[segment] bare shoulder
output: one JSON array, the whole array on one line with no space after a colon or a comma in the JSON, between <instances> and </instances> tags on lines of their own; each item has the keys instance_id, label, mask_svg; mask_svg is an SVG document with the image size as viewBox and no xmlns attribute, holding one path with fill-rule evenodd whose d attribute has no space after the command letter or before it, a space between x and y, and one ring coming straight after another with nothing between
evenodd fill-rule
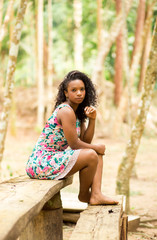
<instances>
[{"instance_id":1,"label":"bare shoulder","mask_svg":"<svg viewBox=\"0 0 157 240\"><path fill-rule=\"evenodd\" d=\"M76 117L74 111L71 107L65 106L63 107L62 108L58 110L57 117L58 120L61 124L61 122L69 120L70 121L76 121Z\"/></svg>"}]
</instances>

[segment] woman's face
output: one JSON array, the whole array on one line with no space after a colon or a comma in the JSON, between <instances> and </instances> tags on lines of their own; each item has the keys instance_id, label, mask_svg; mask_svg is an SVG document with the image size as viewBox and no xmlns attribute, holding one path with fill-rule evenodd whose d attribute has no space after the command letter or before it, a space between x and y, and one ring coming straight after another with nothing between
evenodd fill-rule
<instances>
[{"instance_id":1,"label":"woman's face","mask_svg":"<svg viewBox=\"0 0 157 240\"><path fill-rule=\"evenodd\" d=\"M68 83L67 90L65 91L64 92L68 102L70 103L68 104L76 104L78 105L83 102L83 101L85 97L86 92L85 90L85 86L83 81L79 79L75 79L77 80L73 80Z\"/></svg>"}]
</instances>

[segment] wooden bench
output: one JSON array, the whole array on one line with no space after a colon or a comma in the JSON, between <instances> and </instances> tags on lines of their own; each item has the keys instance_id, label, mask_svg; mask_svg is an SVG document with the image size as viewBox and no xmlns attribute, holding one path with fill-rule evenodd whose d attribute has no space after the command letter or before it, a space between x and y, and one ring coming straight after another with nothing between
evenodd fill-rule
<instances>
[{"instance_id":1,"label":"wooden bench","mask_svg":"<svg viewBox=\"0 0 157 240\"><path fill-rule=\"evenodd\" d=\"M127 216L125 213L125 199L123 196L119 196L119 203L118 205L102 206L104 205L98 206L89 206L82 212L74 230L71 235L70 240L123 240L127 240Z\"/></svg>"},{"instance_id":2,"label":"wooden bench","mask_svg":"<svg viewBox=\"0 0 157 240\"><path fill-rule=\"evenodd\" d=\"M62 180L54 181L56 180L41 180L31 179L27 176L21 176L4 182L0 184L0 240L16 240L17 238L21 240L59 240L63 239L62 230L62 205L60 195L60 190L66 186L72 183L72 177Z\"/></svg>"}]
</instances>

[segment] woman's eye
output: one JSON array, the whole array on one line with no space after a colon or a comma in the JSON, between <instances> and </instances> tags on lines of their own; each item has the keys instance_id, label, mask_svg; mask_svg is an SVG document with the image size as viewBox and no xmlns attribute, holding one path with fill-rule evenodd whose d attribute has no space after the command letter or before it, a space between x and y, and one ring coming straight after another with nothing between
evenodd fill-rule
<instances>
[{"instance_id":1,"label":"woman's eye","mask_svg":"<svg viewBox=\"0 0 157 240\"><path fill-rule=\"evenodd\" d=\"M77 89L72 89L73 92L77 91L75 90Z\"/></svg>"},{"instance_id":2,"label":"woman's eye","mask_svg":"<svg viewBox=\"0 0 157 240\"><path fill-rule=\"evenodd\" d=\"M81 91L84 91L85 89L86 88L81 88Z\"/></svg>"}]
</instances>

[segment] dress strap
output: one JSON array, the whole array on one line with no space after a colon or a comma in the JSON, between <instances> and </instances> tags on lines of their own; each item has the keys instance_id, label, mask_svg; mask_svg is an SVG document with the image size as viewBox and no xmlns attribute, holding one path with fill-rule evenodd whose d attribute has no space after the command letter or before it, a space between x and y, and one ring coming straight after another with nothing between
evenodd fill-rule
<instances>
[{"instance_id":1,"label":"dress strap","mask_svg":"<svg viewBox=\"0 0 157 240\"><path fill-rule=\"evenodd\" d=\"M68 107L72 109L72 107L68 104L63 103L59 105L58 105L56 109L57 109L57 111L62 108L64 107Z\"/></svg>"}]
</instances>

